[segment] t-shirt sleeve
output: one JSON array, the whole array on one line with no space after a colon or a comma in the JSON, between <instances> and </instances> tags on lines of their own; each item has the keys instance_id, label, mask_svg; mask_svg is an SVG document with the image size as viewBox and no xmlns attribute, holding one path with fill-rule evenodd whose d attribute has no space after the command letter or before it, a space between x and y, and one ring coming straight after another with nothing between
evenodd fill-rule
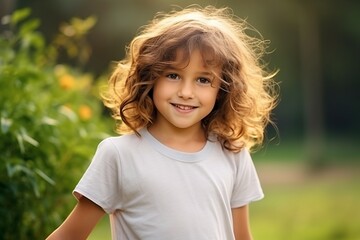
<instances>
[{"instance_id":1,"label":"t-shirt sleeve","mask_svg":"<svg viewBox=\"0 0 360 240\"><path fill-rule=\"evenodd\" d=\"M240 207L248 204L251 202L259 200L263 198L264 196L260 183L256 170L251 157L248 150L244 149L239 153L238 165L235 182L232 194L231 203L231 207L234 208Z\"/></svg>"},{"instance_id":2,"label":"t-shirt sleeve","mask_svg":"<svg viewBox=\"0 0 360 240\"><path fill-rule=\"evenodd\" d=\"M100 206L105 212L110 213L114 212L116 209L120 209L121 189L120 184L121 186L120 161L118 151L110 138L104 140L99 144L95 154L88 168L73 191L74 196L79 199L83 196Z\"/></svg>"}]
</instances>

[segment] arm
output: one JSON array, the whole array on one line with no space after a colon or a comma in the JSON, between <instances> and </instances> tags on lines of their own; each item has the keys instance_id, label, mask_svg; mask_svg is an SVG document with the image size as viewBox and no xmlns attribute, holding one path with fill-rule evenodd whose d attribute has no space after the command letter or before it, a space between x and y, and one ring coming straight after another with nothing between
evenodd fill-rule
<instances>
[{"instance_id":1,"label":"arm","mask_svg":"<svg viewBox=\"0 0 360 240\"><path fill-rule=\"evenodd\" d=\"M252 240L252 238L250 230L249 220L248 205L246 205L241 207L232 209L233 224L234 230L235 239L238 240Z\"/></svg>"},{"instance_id":2,"label":"arm","mask_svg":"<svg viewBox=\"0 0 360 240\"><path fill-rule=\"evenodd\" d=\"M78 203L75 207L71 213L67 218L46 240L68 239L66 240L79 239L86 239L96 224L105 213L103 209L85 197L81 197Z\"/></svg>"}]
</instances>

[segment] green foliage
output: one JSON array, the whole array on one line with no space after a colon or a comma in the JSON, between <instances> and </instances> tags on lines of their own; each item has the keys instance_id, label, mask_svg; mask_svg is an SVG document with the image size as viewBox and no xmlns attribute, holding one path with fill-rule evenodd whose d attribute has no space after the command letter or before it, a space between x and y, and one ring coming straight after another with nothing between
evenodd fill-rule
<instances>
[{"instance_id":1,"label":"green foliage","mask_svg":"<svg viewBox=\"0 0 360 240\"><path fill-rule=\"evenodd\" d=\"M56 58L60 50L64 50L64 54L71 59L74 59L78 65L83 65L89 60L91 52L91 47L87 40L86 36L89 30L94 26L96 22L96 18L92 16L85 19L72 18L69 23L62 23L59 29L59 32L53 41L51 47L52 45L53 52Z\"/></svg>"},{"instance_id":2,"label":"green foliage","mask_svg":"<svg viewBox=\"0 0 360 240\"><path fill-rule=\"evenodd\" d=\"M98 90L92 86L95 79L91 74L81 72L77 68L58 64L55 57L55 46L47 46L43 37L37 30L40 23L38 19L29 19L30 9L17 10L12 16L7 16L2 21L9 30L3 32L0 36L0 171L0 225L1 239L42 239L64 220L73 204L71 192L90 160L100 139L104 138L109 130L105 125L107 121L101 115L102 106L99 100L94 94Z\"/></svg>"}]
</instances>

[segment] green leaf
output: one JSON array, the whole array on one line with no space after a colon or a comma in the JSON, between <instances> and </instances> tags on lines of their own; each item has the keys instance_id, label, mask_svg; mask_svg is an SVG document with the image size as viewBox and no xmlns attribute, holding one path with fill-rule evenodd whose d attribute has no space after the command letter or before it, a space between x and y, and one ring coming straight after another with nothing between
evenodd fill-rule
<instances>
[{"instance_id":1,"label":"green leaf","mask_svg":"<svg viewBox=\"0 0 360 240\"><path fill-rule=\"evenodd\" d=\"M40 192L38 186L38 185L35 179L30 179L30 182L33 188L34 193L37 198L41 197L40 196Z\"/></svg>"},{"instance_id":2,"label":"green leaf","mask_svg":"<svg viewBox=\"0 0 360 240\"><path fill-rule=\"evenodd\" d=\"M70 24L75 30L77 35L83 35L89 32L90 29L96 24L97 20L98 19L94 16L90 16L85 19L81 19L76 17L71 19Z\"/></svg>"},{"instance_id":3,"label":"green leaf","mask_svg":"<svg viewBox=\"0 0 360 240\"><path fill-rule=\"evenodd\" d=\"M21 154L22 153L26 152L25 151L24 143L23 142L23 138L21 134L17 133L15 134L16 136L16 138L18 142Z\"/></svg>"},{"instance_id":4,"label":"green leaf","mask_svg":"<svg viewBox=\"0 0 360 240\"><path fill-rule=\"evenodd\" d=\"M36 147L39 145L39 142L34 139L25 133L24 133L22 137L23 137L23 140Z\"/></svg>"},{"instance_id":5,"label":"green leaf","mask_svg":"<svg viewBox=\"0 0 360 240\"><path fill-rule=\"evenodd\" d=\"M25 35L30 33L37 29L40 25L40 21L37 19L32 19L28 21L21 25L19 33L20 33L20 36L24 37Z\"/></svg>"},{"instance_id":6,"label":"green leaf","mask_svg":"<svg viewBox=\"0 0 360 240\"><path fill-rule=\"evenodd\" d=\"M55 181L53 180L42 171L39 169L38 169L33 170L42 178L47 182L52 185L55 185Z\"/></svg>"},{"instance_id":7,"label":"green leaf","mask_svg":"<svg viewBox=\"0 0 360 240\"><path fill-rule=\"evenodd\" d=\"M6 165L9 178L10 177L12 177L16 174L14 173L23 172L27 175L30 176L34 175L33 174L33 172L28 168L22 165L18 164L17 164L13 166L12 166L9 164Z\"/></svg>"},{"instance_id":8,"label":"green leaf","mask_svg":"<svg viewBox=\"0 0 360 240\"><path fill-rule=\"evenodd\" d=\"M18 24L19 22L23 20L29 16L31 12L30 8L25 8L17 10L12 14L11 19L11 23L14 25Z\"/></svg>"},{"instance_id":9,"label":"green leaf","mask_svg":"<svg viewBox=\"0 0 360 240\"><path fill-rule=\"evenodd\" d=\"M5 118L2 117L0 121L1 127L1 132L3 133L7 133L12 124L13 123L11 119Z\"/></svg>"},{"instance_id":10,"label":"green leaf","mask_svg":"<svg viewBox=\"0 0 360 240\"><path fill-rule=\"evenodd\" d=\"M64 106L62 106L59 108L59 112L64 115L70 120L73 122L75 122L79 119L78 118L75 112L69 108Z\"/></svg>"},{"instance_id":11,"label":"green leaf","mask_svg":"<svg viewBox=\"0 0 360 240\"><path fill-rule=\"evenodd\" d=\"M52 126L54 126L58 125L58 121L55 119L45 116L46 117L43 117L41 122L44 124Z\"/></svg>"}]
</instances>

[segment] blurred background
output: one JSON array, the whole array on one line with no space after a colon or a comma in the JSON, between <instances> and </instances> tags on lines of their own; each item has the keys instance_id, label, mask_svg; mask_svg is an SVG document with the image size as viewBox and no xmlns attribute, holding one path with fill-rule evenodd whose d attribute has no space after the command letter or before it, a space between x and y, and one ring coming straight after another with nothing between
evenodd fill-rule
<instances>
[{"instance_id":1,"label":"blurred background","mask_svg":"<svg viewBox=\"0 0 360 240\"><path fill-rule=\"evenodd\" d=\"M251 222L255 239L325 239L360 239L360 173L360 109L358 92L360 88L359 56L360 52L360 2L355 0L340 1L258 0L177 1L165 0L105 0L101 1L69 0L53 0L49 1L33 0L0 0L1 34L0 48L1 176L1 217L8 220L0 224L1 231L6 233L2 239L37 239L45 236L62 221L75 202L71 195L71 191L89 162L98 142L105 136L114 135L114 124L98 98L99 86L105 82L115 62L123 58L126 46L142 26L150 21L156 13L185 7L191 4L225 6L231 7L236 15L245 19L261 33L264 38L271 41L265 59L270 70L280 70L276 78L280 86L280 102L273 115L279 134L271 126L267 130L267 139L263 147L253 155L267 198L251 206ZM108 220L104 218L92 235L90 239L110 239Z\"/></svg>"}]
</instances>

